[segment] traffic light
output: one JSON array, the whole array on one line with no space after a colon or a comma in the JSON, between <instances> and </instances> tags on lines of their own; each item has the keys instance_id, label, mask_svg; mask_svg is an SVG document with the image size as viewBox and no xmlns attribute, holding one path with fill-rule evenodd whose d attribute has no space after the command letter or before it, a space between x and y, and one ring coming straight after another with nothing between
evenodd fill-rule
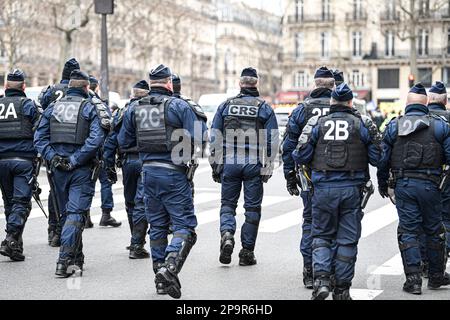
<instances>
[{"instance_id":1,"label":"traffic light","mask_svg":"<svg viewBox=\"0 0 450 320\"><path fill-rule=\"evenodd\" d=\"M410 74L408 79L409 81L409 87L412 88L415 84L415 79L414 75Z\"/></svg>"}]
</instances>

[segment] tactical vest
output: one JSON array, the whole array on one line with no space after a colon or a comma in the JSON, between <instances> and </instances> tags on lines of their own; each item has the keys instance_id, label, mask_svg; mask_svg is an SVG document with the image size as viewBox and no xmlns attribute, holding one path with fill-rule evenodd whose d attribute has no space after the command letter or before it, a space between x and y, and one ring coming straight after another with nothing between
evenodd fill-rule
<instances>
[{"instance_id":1,"label":"tactical vest","mask_svg":"<svg viewBox=\"0 0 450 320\"><path fill-rule=\"evenodd\" d=\"M315 149L312 165L312 170L328 172L326 171L348 172L365 171L368 167L368 151L366 145L361 141L360 134L360 129L363 124L361 119L352 114L341 112L319 118L318 122L319 130L319 139Z\"/></svg>"},{"instance_id":2,"label":"tactical vest","mask_svg":"<svg viewBox=\"0 0 450 320\"><path fill-rule=\"evenodd\" d=\"M238 130L240 129L245 131L250 129L257 130L262 127L258 116L259 114L259 109L264 102L263 100L256 98L250 99L244 99L239 96L228 101L228 114L224 120L224 130Z\"/></svg>"},{"instance_id":3,"label":"tactical vest","mask_svg":"<svg viewBox=\"0 0 450 320\"><path fill-rule=\"evenodd\" d=\"M441 168L444 162L444 155L442 147L436 139L434 135L435 121L432 116L426 115L421 116L403 116L396 120L398 124L398 135L393 147L391 159L391 167L394 173L408 170L427 169L437 169Z\"/></svg>"},{"instance_id":4,"label":"tactical vest","mask_svg":"<svg viewBox=\"0 0 450 320\"><path fill-rule=\"evenodd\" d=\"M89 137L90 129L90 122L82 117L82 112L87 102L88 101L79 97L68 96L55 103L50 121L50 144L62 144L85 145L85 140Z\"/></svg>"},{"instance_id":5,"label":"tactical vest","mask_svg":"<svg viewBox=\"0 0 450 320\"><path fill-rule=\"evenodd\" d=\"M433 114L444 118L448 122L450 123L450 111L446 110L429 110L430 114Z\"/></svg>"},{"instance_id":6,"label":"tactical vest","mask_svg":"<svg viewBox=\"0 0 450 320\"><path fill-rule=\"evenodd\" d=\"M51 97L51 102L59 101L67 95L68 88L68 84L60 84L53 85Z\"/></svg>"},{"instance_id":7,"label":"tactical vest","mask_svg":"<svg viewBox=\"0 0 450 320\"><path fill-rule=\"evenodd\" d=\"M4 97L0 99L0 140L13 139L33 140L33 125L30 119L24 115L24 106L25 102L30 100L24 97Z\"/></svg>"},{"instance_id":8,"label":"tactical vest","mask_svg":"<svg viewBox=\"0 0 450 320\"><path fill-rule=\"evenodd\" d=\"M139 153L164 153L171 152L176 143L171 141L172 134L175 128L169 125L167 119L168 105L174 99L170 97L145 97L139 101L135 109L135 126L137 134L137 145Z\"/></svg>"},{"instance_id":9,"label":"tactical vest","mask_svg":"<svg viewBox=\"0 0 450 320\"><path fill-rule=\"evenodd\" d=\"M305 108L306 116L306 122L308 122L312 117L317 116L325 116L329 114L330 110L330 98L307 98L303 103Z\"/></svg>"}]
</instances>

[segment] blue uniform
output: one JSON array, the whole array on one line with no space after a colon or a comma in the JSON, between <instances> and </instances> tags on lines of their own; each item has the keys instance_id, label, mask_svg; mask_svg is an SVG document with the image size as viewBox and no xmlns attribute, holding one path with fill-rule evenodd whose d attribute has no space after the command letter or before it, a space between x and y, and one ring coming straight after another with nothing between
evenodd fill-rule
<instances>
[{"instance_id":1,"label":"blue uniform","mask_svg":"<svg viewBox=\"0 0 450 320\"><path fill-rule=\"evenodd\" d=\"M4 203L4 207L6 218L6 231L8 235L12 235L17 242L21 236L31 209L32 187L31 182L33 174L33 162L37 155L33 144L31 127L30 129L30 137L26 139L0 139L0 184ZM39 112L32 100L27 99L25 94L22 90L6 89L5 94L5 99L12 98L23 99L22 107L23 117L30 123L30 127L36 125L39 119ZM4 105L2 110L5 121L9 120L13 115L8 116L8 105ZM0 121L0 126L9 125ZM9 131L10 136L14 136L15 132Z\"/></svg>"},{"instance_id":2,"label":"blue uniform","mask_svg":"<svg viewBox=\"0 0 450 320\"><path fill-rule=\"evenodd\" d=\"M311 122L312 130L306 142L299 145L292 155L297 164L312 167L312 180L314 191L312 202L313 270L315 279L322 277L331 277L333 262L335 266L336 287L349 288L354 275L357 252L357 247L361 234L361 222L363 215L361 207L363 185L367 182L367 169L362 169L364 165L368 166L368 162L376 167L380 158L380 149L375 142L377 137L370 133L368 127L373 125L361 120L359 130L355 127L353 132L350 136L358 147L359 156L366 160L359 160L361 167L353 171L350 169L324 171L316 169L315 162L324 159L331 162L338 156L339 160L345 159L336 154L322 154L318 149L319 144L326 138L332 143L336 142L338 136L332 137L324 137L324 131L320 124L321 118ZM349 107L331 106L330 115L324 119L345 118L351 115L351 119L358 118ZM345 165L350 167L355 165L356 159L352 159L352 155L349 153ZM331 248L336 241L336 252ZM329 126L329 122L325 122L325 127ZM351 139L347 135L347 142ZM352 149L348 145L348 150Z\"/></svg>"},{"instance_id":3,"label":"blue uniform","mask_svg":"<svg viewBox=\"0 0 450 320\"><path fill-rule=\"evenodd\" d=\"M229 100L220 105L213 120L210 140L212 153L219 157L223 155L223 159L216 159L216 162L224 162L223 170L221 174L222 194L220 217L220 233L230 232L234 235L236 231L236 210L243 184L244 192L245 221L241 233L241 240L243 248L250 251L254 251L260 222L263 196L262 164L260 160L269 160L276 156L278 144L278 124L272 107L261 100L253 123L248 124L252 126L257 122L259 128L267 130L265 134L266 145L250 139L245 145L246 154L240 151L234 152L235 141L227 141L219 138L219 135L225 138L228 130L227 123L233 122L226 120L234 114L234 104ZM260 94L244 92L236 98L242 99L242 103L252 104ZM266 149L266 159L261 158L263 148ZM239 109L245 112L245 105ZM259 132L255 131L253 137L257 136ZM240 127L244 132L246 128Z\"/></svg>"},{"instance_id":4,"label":"blue uniform","mask_svg":"<svg viewBox=\"0 0 450 320\"><path fill-rule=\"evenodd\" d=\"M142 182L145 200L145 207L147 219L150 224L150 244L155 273L158 265L164 263L166 257L181 254L184 242L194 238L197 221L194 210L192 190L185 173L186 167L182 164L176 163L178 170L173 161L171 152L140 152L140 158L143 163ZM181 99L172 98L165 107L165 123L176 129L183 129L188 132L197 145L201 145L206 128L206 124L202 122L200 133L194 130L198 121L197 116L189 105ZM119 145L124 149L133 148L137 145L138 132L135 111L139 103L135 102L129 106L124 115L122 127L118 136ZM170 98L171 92L161 88L151 88L150 97L159 98ZM172 224L174 235L170 243L168 243L169 225Z\"/></svg>"},{"instance_id":5,"label":"blue uniform","mask_svg":"<svg viewBox=\"0 0 450 320\"><path fill-rule=\"evenodd\" d=\"M419 237L424 232L426 236L426 248L430 275L442 274L444 268L444 230L442 222L442 210L441 193L438 187L442 169L439 165L434 168L423 169L419 167L409 170L408 173L399 174L395 177L396 183L395 189L396 205L399 217L398 239L403 261L404 268L406 275L419 273L422 259L421 255ZM389 178L389 173L392 168L394 145L399 138L398 120L393 120L386 128L383 141L384 152L378 174L379 186L386 186ZM442 153L442 162L450 165L450 129L447 122L439 117L433 116L432 121L431 133ZM417 117L425 117L430 113L425 105L410 105L406 107L405 119ZM426 155L433 155L433 153L425 151ZM438 157L433 157L436 161L440 161Z\"/></svg>"},{"instance_id":6,"label":"blue uniform","mask_svg":"<svg viewBox=\"0 0 450 320\"><path fill-rule=\"evenodd\" d=\"M308 121L307 113L304 104L300 103L298 107L293 112L289 118L286 130L286 135L283 144L283 153L284 173L286 177L291 172L295 170L295 164L291 154L297 146L299 138ZM302 237L300 245L300 251L303 257L305 267L312 267L312 237L311 233L312 223L312 208L311 193L309 192L302 191L301 194L304 209L303 214ZM331 89L322 88L311 91L310 98L316 99L325 98L331 99Z\"/></svg>"},{"instance_id":7,"label":"blue uniform","mask_svg":"<svg viewBox=\"0 0 450 320\"><path fill-rule=\"evenodd\" d=\"M85 260L82 251L82 236L87 212L89 211L95 191L95 184L92 180L92 164L105 138L105 133L100 124L95 106L86 101L80 117L89 123L89 129L88 136L83 145L64 143L51 143L52 133L50 129L55 103L51 104L45 112L36 133L34 142L38 152L42 154L45 160L50 161L57 155L69 159L73 170L69 172L65 172L59 169L52 170L56 196L62 212L62 224L61 245L59 263L81 263ZM67 97L76 97L88 100L89 96L82 89L70 88L67 93Z\"/></svg>"},{"instance_id":8,"label":"blue uniform","mask_svg":"<svg viewBox=\"0 0 450 320\"><path fill-rule=\"evenodd\" d=\"M41 100L40 98L40 103L43 110L46 110L52 102L53 103L56 99L58 100L64 97L65 93L63 90L58 91L57 88L60 86L61 88L63 87L68 88L69 80L61 80L59 84L59 85L55 86L49 87L47 89L43 94Z\"/></svg>"}]
</instances>

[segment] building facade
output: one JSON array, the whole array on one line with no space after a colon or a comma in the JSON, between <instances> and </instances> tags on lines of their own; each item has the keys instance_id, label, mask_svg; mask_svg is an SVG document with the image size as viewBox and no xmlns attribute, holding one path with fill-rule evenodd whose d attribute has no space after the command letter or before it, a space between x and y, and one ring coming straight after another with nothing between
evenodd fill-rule
<instances>
[{"instance_id":1,"label":"building facade","mask_svg":"<svg viewBox=\"0 0 450 320\"><path fill-rule=\"evenodd\" d=\"M344 71L346 80L361 98L378 103L404 102L409 89L411 70L411 42L415 41L418 72L414 81L421 81L426 87L430 87L433 81L442 80L450 87L450 12L449 1L433 0L416 0L413 13L414 21L408 20L408 15L401 10L400 3L406 8L410 8L410 0L382 0L378 1L360 0L289 0L283 25L283 45L285 49L283 63L283 92L278 98L286 101L301 100L307 95L313 84L313 76L316 68L324 65Z\"/></svg>"}]
</instances>

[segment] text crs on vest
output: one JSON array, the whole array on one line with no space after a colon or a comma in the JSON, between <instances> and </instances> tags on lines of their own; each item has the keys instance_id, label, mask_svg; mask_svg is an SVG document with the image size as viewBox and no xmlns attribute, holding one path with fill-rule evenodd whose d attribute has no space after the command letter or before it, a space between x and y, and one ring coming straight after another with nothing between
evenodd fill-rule
<instances>
[{"instance_id":1,"label":"text crs on vest","mask_svg":"<svg viewBox=\"0 0 450 320\"><path fill-rule=\"evenodd\" d=\"M197 307L184 305L176 308L176 315L198 315L207 318L210 316L222 316L257 315L271 315L273 311L272 305L241 305L220 305L220 308L218 308L203 306Z\"/></svg>"}]
</instances>

